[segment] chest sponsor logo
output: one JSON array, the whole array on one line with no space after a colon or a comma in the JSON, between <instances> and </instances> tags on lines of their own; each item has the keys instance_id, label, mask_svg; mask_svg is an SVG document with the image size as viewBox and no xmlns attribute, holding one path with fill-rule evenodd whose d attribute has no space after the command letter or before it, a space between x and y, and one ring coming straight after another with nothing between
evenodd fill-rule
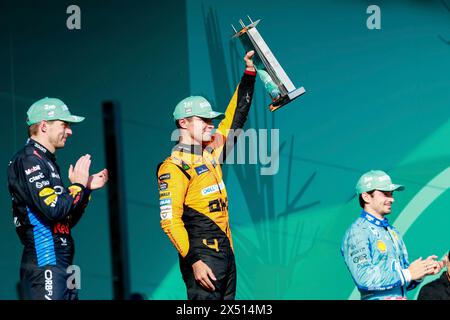
<instances>
[{"instance_id":1,"label":"chest sponsor logo","mask_svg":"<svg viewBox=\"0 0 450 320\"><path fill-rule=\"evenodd\" d=\"M41 170L40 165L35 165L37 166L34 166L31 168L25 170L25 174L27 175L31 175L30 174L39 170Z\"/></svg>"},{"instance_id":2,"label":"chest sponsor logo","mask_svg":"<svg viewBox=\"0 0 450 320\"><path fill-rule=\"evenodd\" d=\"M56 206L56 203L58 199L58 196L56 194L52 194L54 195L51 195L45 199L44 198L44 202L47 206L54 207Z\"/></svg>"},{"instance_id":3,"label":"chest sponsor logo","mask_svg":"<svg viewBox=\"0 0 450 320\"><path fill-rule=\"evenodd\" d=\"M55 193L55 190L51 188L45 188L39 192L39 196L41 197L45 197Z\"/></svg>"},{"instance_id":4,"label":"chest sponsor logo","mask_svg":"<svg viewBox=\"0 0 450 320\"><path fill-rule=\"evenodd\" d=\"M357 254L364 252L366 249L367 248L363 247L361 248L360 248L351 252L350 255L352 257Z\"/></svg>"},{"instance_id":5,"label":"chest sponsor logo","mask_svg":"<svg viewBox=\"0 0 450 320\"><path fill-rule=\"evenodd\" d=\"M54 186L55 193L58 195L63 193L64 189L62 186Z\"/></svg>"},{"instance_id":6,"label":"chest sponsor logo","mask_svg":"<svg viewBox=\"0 0 450 320\"><path fill-rule=\"evenodd\" d=\"M164 206L160 206L160 210L161 212L172 211L172 206L170 205L162 205Z\"/></svg>"},{"instance_id":7,"label":"chest sponsor logo","mask_svg":"<svg viewBox=\"0 0 450 320\"><path fill-rule=\"evenodd\" d=\"M159 180L169 180L171 176L170 177L170 173L167 173L163 174L159 176Z\"/></svg>"},{"instance_id":8,"label":"chest sponsor logo","mask_svg":"<svg viewBox=\"0 0 450 320\"><path fill-rule=\"evenodd\" d=\"M60 179L60 175L54 172L51 172L51 177L53 178Z\"/></svg>"},{"instance_id":9,"label":"chest sponsor logo","mask_svg":"<svg viewBox=\"0 0 450 320\"><path fill-rule=\"evenodd\" d=\"M216 184L207 187L201 190L201 194L204 196L217 192L224 189L225 187L223 181L221 181L218 185Z\"/></svg>"},{"instance_id":10,"label":"chest sponsor logo","mask_svg":"<svg viewBox=\"0 0 450 320\"><path fill-rule=\"evenodd\" d=\"M363 255L356 256L353 258L353 262L356 264L357 264L367 261L367 255L365 254L361 254Z\"/></svg>"},{"instance_id":11,"label":"chest sponsor logo","mask_svg":"<svg viewBox=\"0 0 450 320\"><path fill-rule=\"evenodd\" d=\"M170 197L171 196L171 192L170 191L166 191L164 192L160 192L160 197L162 198L166 197Z\"/></svg>"},{"instance_id":12,"label":"chest sponsor logo","mask_svg":"<svg viewBox=\"0 0 450 320\"><path fill-rule=\"evenodd\" d=\"M47 151L45 148L40 145L36 143L34 144L35 148L36 148L43 152L44 153L48 152Z\"/></svg>"},{"instance_id":13,"label":"chest sponsor logo","mask_svg":"<svg viewBox=\"0 0 450 320\"><path fill-rule=\"evenodd\" d=\"M44 178L44 174L41 172L37 175L29 178L29 182L32 183L39 180Z\"/></svg>"},{"instance_id":14,"label":"chest sponsor logo","mask_svg":"<svg viewBox=\"0 0 450 320\"><path fill-rule=\"evenodd\" d=\"M379 251L383 253L385 253L387 249L387 247L385 243L381 240L378 240L376 246Z\"/></svg>"},{"instance_id":15,"label":"chest sponsor logo","mask_svg":"<svg viewBox=\"0 0 450 320\"><path fill-rule=\"evenodd\" d=\"M58 222L58 223L55 224L53 230L55 235L56 234L70 234L70 229L68 224L66 224ZM65 238L60 238L63 239L67 239ZM65 240L64 242L66 242Z\"/></svg>"},{"instance_id":16,"label":"chest sponsor logo","mask_svg":"<svg viewBox=\"0 0 450 320\"><path fill-rule=\"evenodd\" d=\"M38 182L37 181L35 185L37 189L40 189L51 184L50 183L48 180L43 180L45 181Z\"/></svg>"},{"instance_id":17,"label":"chest sponsor logo","mask_svg":"<svg viewBox=\"0 0 450 320\"><path fill-rule=\"evenodd\" d=\"M166 190L168 187L168 183L164 182L160 182L162 183L159 183L159 190L162 191Z\"/></svg>"},{"instance_id":18,"label":"chest sponsor logo","mask_svg":"<svg viewBox=\"0 0 450 320\"><path fill-rule=\"evenodd\" d=\"M218 198L220 199L211 200L208 205L210 214L211 213L225 211L226 211L228 206L227 203L227 199Z\"/></svg>"},{"instance_id":19,"label":"chest sponsor logo","mask_svg":"<svg viewBox=\"0 0 450 320\"><path fill-rule=\"evenodd\" d=\"M161 211L160 216L161 220L165 220L172 219L172 211Z\"/></svg>"},{"instance_id":20,"label":"chest sponsor logo","mask_svg":"<svg viewBox=\"0 0 450 320\"><path fill-rule=\"evenodd\" d=\"M202 166L195 167L195 171L197 172L197 175L200 175L208 171L209 171L209 170L206 165L200 165Z\"/></svg>"},{"instance_id":21,"label":"chest sponsor logo","mask_svg":"<svg viewBox=\"0 0 450 320\"><path fill-rule=\"evenodd\" d=\"M160 206L166 205L170 205L172 204L172 200L173 199L170 198L166 199L160 200Z\"/></svg>"}]
</instances>

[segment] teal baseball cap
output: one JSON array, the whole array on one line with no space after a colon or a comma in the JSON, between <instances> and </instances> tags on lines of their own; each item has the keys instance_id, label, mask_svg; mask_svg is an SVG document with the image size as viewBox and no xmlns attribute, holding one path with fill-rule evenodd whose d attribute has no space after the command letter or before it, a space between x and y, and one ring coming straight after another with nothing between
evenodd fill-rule
<instances>
[{"instance_id":1,"label":"teal baseball cap","mask_svg":"<svg viewBox=\"0 0 450 320\"><path fill-rule=\"evenodd\" d=\"M26 120L28 126L38 123L43 120L59 120L72 123L77 123L82 121L86 118L80 116L72 115L69 110L65 103L59 99L46 97L33 103L30 107L27 112L27 122Z\"/></svg>"},{"instance_id":2,"label":"teal baseball cap","mask_svg":"<svg viewBox=\"0 0 450 320\"><path fill-rule=\"evenodd\" d=\"M194 116L210 119L222 119L226 116L224 114L219 112L213 111L210 103L204 97L200 96L191 96L182 100L177 104L173 113L174 120L177 120Z\"/></svg>"},{"instance_id":3,"label":"teal baseball cap","mask_svg":"<svg viewBox=\"0 0 450 320\"><path fill-rule=\"evenodd\" d=\"M404 186L397 184L393 184L391 179L389 175L383 171L379 170L371 170L371 171L364 173L359 179L356 185L356 192L358 195L366 192L374 190L387 191L393 191L395 190L400 191L404 190Z\"/></svg>"}]
</instances>

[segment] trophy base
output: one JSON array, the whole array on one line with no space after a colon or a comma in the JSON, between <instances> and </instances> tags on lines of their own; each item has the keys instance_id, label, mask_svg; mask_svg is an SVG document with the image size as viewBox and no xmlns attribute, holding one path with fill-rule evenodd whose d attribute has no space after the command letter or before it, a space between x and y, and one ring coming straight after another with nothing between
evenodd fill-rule
<instances>
[{"instance_id":1,"label":"trophy base","mask_svg":"<svg viewBox=\"0 0 450 320\"><path fill-rule=\"evenodd\" d=\"M291 92L286 95L281 97L274 101L269 105L269 109L272 113L285 105L289 103L301 95L305 93L305 91L304 87L301 87Z\"/></svg>"}]
</instances>

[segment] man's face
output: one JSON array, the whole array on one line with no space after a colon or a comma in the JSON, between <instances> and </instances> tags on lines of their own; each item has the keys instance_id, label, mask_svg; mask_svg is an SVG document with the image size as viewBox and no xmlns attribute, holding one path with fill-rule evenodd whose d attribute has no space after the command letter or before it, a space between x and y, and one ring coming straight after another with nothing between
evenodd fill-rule
<instances>
[{"instance_id":1,"label":"man's face","mask_svg":"<svg viewBox=\"0 0 450 320\"><path fill-rule=\"evenodd\" d=\"M195 116L192 117L187 120L187 129L190 134L191 138L201 145L205 142L211 141L212 131L214 127L212 119L203 118Z\"/></svg>"},{"instance_id":2,"label":"man's face","mask_svg":"<svg viewBox=\"0 0 450 320\"><path fill-rule=\"evenodd\" d=\"M71 134L72 136L72 131L69 123L59 120L54 120L56 121L47 122L48 127L47 134L48 140L55 148L56 149L63 148L65 145L67 139Z\"/></svg>"},{"instance_id":3,"label":"man's face","mask_svg":"<svg viewBox=\"0 0 450 320\"><path fill-rule=\"evenodd\" d=\"M393 191L384 191L376 190L371 194L365 193L364 199L366 202L366 208L383 216L387 214L391 213L391 208L394 201L393 195Z\"/></svg>"}]
</instances>

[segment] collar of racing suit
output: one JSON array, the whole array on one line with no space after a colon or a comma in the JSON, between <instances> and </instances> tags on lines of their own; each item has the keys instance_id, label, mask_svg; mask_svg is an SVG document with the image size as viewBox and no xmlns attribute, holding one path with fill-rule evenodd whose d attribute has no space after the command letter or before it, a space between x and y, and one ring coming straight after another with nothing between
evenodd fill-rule
<instances>
[{"instance_id":1,"label":"collar of racing suit","mask_svg":"<svg viewBox=\"0 0 450 320\"><path fill-rule=\"evenodd\" d=\"M375 225L380 227L384 227L386 228L390 226L389 222L387 218L385 218L382 220L379 219L369 213L364 210L361 213L361 218L362 218Z\"/></svg>"},{"instance_id":2,"label":"collar of racing suit","mask_svg":"<svg viewBox=\"0 0 450 320\"><path fill-rule=\"evenodd\" d=\"M54 153L51 152L41 144L38 142L30 138L29 138L27 142L27 145L32 146L39 154L40 155L45 157L49 159L54 162L56 161L56 157Z\"/></svg>"},{"instance_id":3,"label":"collar of racing suit","mask_svg":"<svg viewBox=\"0 0 450 320\"><path fill-rule=\"evenodd\" d=\"M197 155L202 155L203 153L203 147L199 145L191 145L187 144L179 143L174 146L173 151L178 151L186 153L189 153Z\"/></svg>"}]
</instances>

